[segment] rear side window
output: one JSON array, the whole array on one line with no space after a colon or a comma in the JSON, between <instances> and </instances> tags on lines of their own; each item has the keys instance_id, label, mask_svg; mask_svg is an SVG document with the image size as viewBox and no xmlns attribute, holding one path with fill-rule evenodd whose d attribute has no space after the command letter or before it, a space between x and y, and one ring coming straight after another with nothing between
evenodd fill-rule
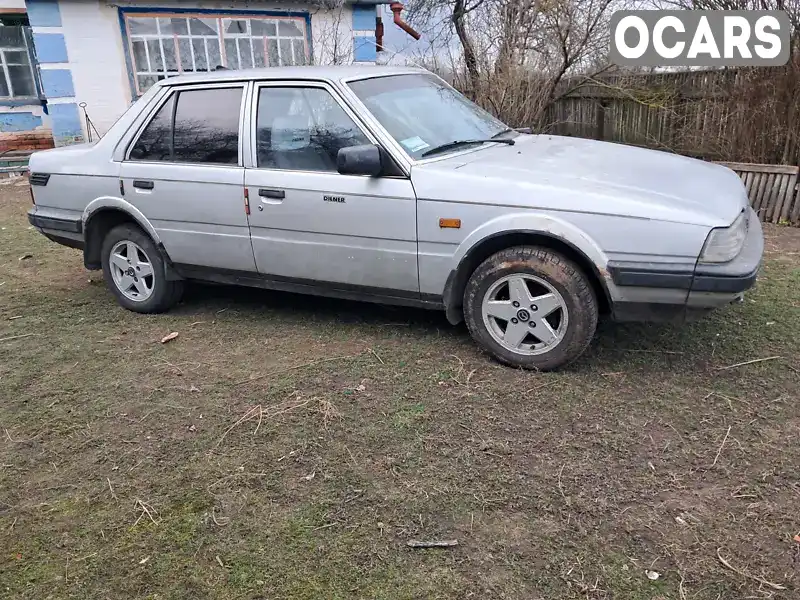
<instances>
[{"instance_id":1,"label":"rear side window","mask_svg":"<svg viewBox=\"0 0 800 600\"><path fill-rule=\"evenodd\" d=\"M171 152L171 141L173 108L175 95L173 95L161 108L139 137L130 153L130 159L134 160L157 161L165 161L170 160Z\"/></svg>"},{"instance_id":2,"label":"rear side window","mask_svg":"<svg viewBox=\"0 0 800 600\"><path fill-rule=\"evenodd\" d=\"M162 161L238 165L239 125L243 88L236 87L181 91L175 94L166 102L142 133L130 153L131 160Z\"/></svg>"},{"instance_id":3,"label":"rear side window","mask_svg":"<svg viewBox=\"0 0 800 600\"><path fill-rule=\"evenodd\" d=\"M238 164L239 123L241 108L242 88L219 88L215 89L197 90L181 92L178 96L174 130L174 160L180 162L230 164Z\"/></svg>"}]
</instances>

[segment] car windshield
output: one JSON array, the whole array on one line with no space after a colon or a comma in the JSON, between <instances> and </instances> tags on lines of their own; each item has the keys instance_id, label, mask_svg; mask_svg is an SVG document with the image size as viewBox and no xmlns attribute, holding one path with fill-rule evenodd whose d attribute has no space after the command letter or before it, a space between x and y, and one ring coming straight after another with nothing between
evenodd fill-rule
<instances>
[{"instance_id":1,"label":"car windshield","mask_svg":"<svg viewBox=\"0 0 800 600\"><path fill-rule=\"evenodd\" d=\"M458 142L473 140L486 140L510 130L507 126L434 76L426 74L408 74L367 79L350 82L349 86L381 124L413 159L418 159L435 148ZM442 153L457 151L469 146L457 144L442 149Z\"/></svg>"}]
</instances>

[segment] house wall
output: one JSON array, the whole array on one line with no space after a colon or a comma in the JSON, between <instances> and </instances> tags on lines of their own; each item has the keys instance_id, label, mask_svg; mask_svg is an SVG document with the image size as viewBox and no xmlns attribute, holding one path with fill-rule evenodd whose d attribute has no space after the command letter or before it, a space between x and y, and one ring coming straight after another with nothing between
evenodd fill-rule
<instances>
[{"instance_id":1,"label":"house wall","mask_svg":"<svg viewBox=\"0 0 800 600\"><path fill-rule=\"evenodd\" d=\"M40 103L15 99L0 100L0 154L10 151L34 149L53 146L49 120L44 114ZM25 0L0 0L0 13L15 15L25 13Z\"/></svg>"},{"instance_id":2,"label":"house wall","mask_svg":"<svg viewBox=\"0 0 800 600\"><path fill-rule=\"evenodd\" d=\"M126 64L118 11L114 6L96 0L78 1L61 0L59 4L64 26L66 46L77 103L86 103L86 111L99 133L104 134L125 111L131 102L132 96Z\"/></svg>"},{"instance_id":3,"label":"house wall","mask_svg":"<svg viewBox=\"0 0 800 600\"><path fill-rule=\"evenodd\" d=\"M258 12L306 12L310 14L312 59L315 64L345 64L355 61L374 62L375 7L353 7L345 5L330 11L302 3L198 0L194 2L167 0L148 2L121 0L111 5L103 0L27 0L27 6L41 67L42 81L53 118L53 129L56 146L81 141L87 137L81 103L86 103L86 110L98 132L103 135L135 99L126 64L126 55L118 8L134 8L220 10Z\"/></svg>"},{"instance_id":4,"label":"house wall","mask_svg":"<svg viewBox=\"0 0 800 600\"><path fill-rule=\"evenodd\" d=\"M355 5L352 7L353 15L353 48L354 54L353 58L355 62L375 63L377 56L377 49L375 37L376 19L377 13L376 6L369 6Z\"/></svg>"},{"instance_id":5,"label":"house wall","mask_svg":"<svg viewBox=\"0 0 800 600\"><path fill-rule=\"evenodd\" d=\"M85 137L69 61L64 25L58 0L27 0L26 5L40 72L42 91L47 100L47 110L52 129L52 137L55 145L58 146L85 141Z\"/></svg>"},{"instance_id":6,"label":"house wall","mask_svg":"<svg viewBox=\"0 0 800 600\"><path fill-rule=\"evenodd\" d=\"M331 10L310 9L312 36L312 46L314 65L348 64L353 62L353 48L354 44L353 29L353 8L347 4Z\"/></svg>"},{"instance_id":7,"label":"house wall","mask_svg":"<svg viewBox=\"0 0 800 600\"><path fill-rule=\"evenodd\" d=\"M7 12L11 13L16 12L25 12L25 0L0 0L0 12Z\"/></svg>"},{"instance_id":8,"label":"house wall","mask_svg":"<svg viewBox=\"0 0 800 600\"><path fill-rule=\"evenodd\" d=\"M44 149L53 147L52 131L49 116L44 114L42 106L38 105L0 106L0 153L11 151Z\"/></svg>"}]
</instances>

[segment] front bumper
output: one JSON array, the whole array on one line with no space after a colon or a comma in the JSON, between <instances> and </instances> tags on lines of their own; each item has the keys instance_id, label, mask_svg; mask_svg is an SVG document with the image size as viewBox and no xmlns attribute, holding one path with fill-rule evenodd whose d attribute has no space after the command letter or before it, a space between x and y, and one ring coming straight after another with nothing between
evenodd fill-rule
<instances>
[{"instance_id":1,"label":"front bumper","mask_svg":"<svg viewBox=\"0 0 800 600\"><path fill-rule=\"evenodd\" d=\"M677 271L662 269L642 268L638 265L610 264L608 270L621 295L620 301L613 304L613 317L619 321L642 321L677 322L694 319L705 314L710 310L742 300L744 292L754 286L762 259L764 247L762 226L755 212L748 207L748 233L739 255L730 262L722 264L698 263L693 271Z\"/></svg>"},{"instance_id":2,"label":"front bumper","mask_svg":"<svg viewBox=\"0 0 800 600\"><path fill-rule=\"evenodd\" d=\"M748 233L739 255L728 263L719 264L697 263L691 288L691 292L726 293L740 293L752 287L756 280L764 249L764 241L762 227L757 215L751 208L749 212Z\"/></svg>"}]
</instances>

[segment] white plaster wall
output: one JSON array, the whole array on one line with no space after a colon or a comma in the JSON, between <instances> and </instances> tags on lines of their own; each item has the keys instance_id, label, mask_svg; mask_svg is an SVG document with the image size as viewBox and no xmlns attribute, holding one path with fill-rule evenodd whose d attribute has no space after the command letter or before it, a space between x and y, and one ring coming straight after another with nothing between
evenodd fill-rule
<instances>
[{"instance_id":1,"label":"white plaster wall","mask_svg":"<svg viewBox=\"0 0 800 600\"><path fill-rule=\"evenodd\" d=\"M21 9L25 10L26 8L25 0L0 0L0 11L7 9Z\"/></svg>"},{"instance_id":2,"label":"white plaster wall","mask_svg":"<svg viewBox=\"0 0 800 600\"><path fill-rule=\"evenodd\" d=\"M237 1L202 1L190 2L175 0L145 2L133 0L121 0L112 4L103 0L59 0L63 28L74 85L77 103L86 102L88 114L101 134L105 133L129 106L132 98L118 16L117 6L128 6L162 8L191 8L229 10L264 10L310 12L311 18L311 31L314 64L339 64L352 62L352 9L348 6L332 10L324 10L304 4Z\"/></svg>"},{"instance_id":3,"label":"white plaster wall","mask_svg":"<svg viewBox=\"0 0 800 600\"><path fill-rule=\"evenodd\" d=\"M351 7L347 5L332 10L310 9L314 65L348 64L353 62L353 20Z\"/></svg>"},{"instance_id":4,"label":"white plaster wall","mask_svg":"<svg viewBox=\"0 0 800 600\"><path fill-rule=\"evenodd\" d=\"M74 86L76 103L86 102L89 116L100 134L104 134L131 103L131 94L125 61L117 9L104 2L93 0L78 1L60 0L59 5L68 58Z\"/></svg>"}]
</instances>

